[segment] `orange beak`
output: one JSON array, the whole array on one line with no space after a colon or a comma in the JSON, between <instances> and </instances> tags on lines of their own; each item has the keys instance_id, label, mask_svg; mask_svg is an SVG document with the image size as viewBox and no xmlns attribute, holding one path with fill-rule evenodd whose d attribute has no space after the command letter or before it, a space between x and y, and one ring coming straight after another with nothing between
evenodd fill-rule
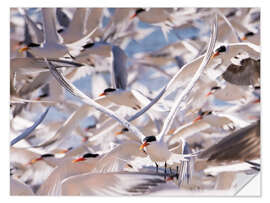
<instances>
[{"instance_id":1,"label":"orange beak","mask_svg":"<svg viewBox=\"0 0 270 203\"><path fill-rule=\"evenodd\" d=\"M29 164L33 164L37 162L38 161L42 160L44 158L40 157L35 159L34 159L29 162Z\"/></svg>"},{"instance_id":2,"label":"orange beak","mask_svg":"<svg viewBox=\"0 0 270 203\"><path fill-rule=\"evenodd\" d=\"M26 47L22 47L24 48L21 48L17 51L20 53L21 53L28 50L30 48Z\"/></svg>"},{"instance_id":3,"label":"orange beak","mask_svg":"<svg viewBox=\"0 0 270 203\"><path fill-rule=\"evenodd\" d=\"M60 150L56 153L64 154L69 151L66 149L62 149Z\"/></svg>"},{"instance_id":4,"label":"orange beak","mask_svg":"<svg viewBox=\"0 0 270 203\"><path fill-rule=\"evenodd\" d=\"M172 135L174 133L175 129L170 129L168 133L170 135Z\"/></svg>"},{"instance_id":5,"label":"orange beak","mask_svg":"<svg viewBox=\"0 0 270 203\"><path fill-rule=\"evenodd\" d=\"M105 93L104 92L99 95L101 98L101 96L105 96Z\"/></svg>"},{"instance_id":6,"label":"orange beak","mask_svg":"<svg viewBox=\"0 0 270 203\"><path fill-rule=\"evenodd\" d=\"M145 142L144 142L140 147L139 149L141 150L145 149L143 148L149 145L149 143Z\"/></svg>"},{"instance_id":7,"label":"orange beak","mask_svg":"<svg viewBox=\"0 0 270 203\"><path fill-rule=\"evenodd\" d=\"M119 131L114 134L115 136L119 135L123 133L122 131Z\"/></svg>"},{"instance_id":8,"label":"orange beak","mask_svg":"<svg viewBox=\"0 0 270 203\"><path fill-rule=\"evenodd\" d=\"M219 52L215 52L212 56L211 58L213 59L214 58L220 54Z\"/></svg>"},{"instance_id":9,"label":"orange beak","mask_svg":"<svg viewBox=\"0 0 270 203\"><path fill-rule=\"evenodd\" d=\"M243 41L247 40L247 37L245 36L243 37L242 38Z\"/></svg>"},{"instance_id":10,"label":"orange beak","mask_svg":"<svg viewBox=\"0 0 270 203\"><path fill-rule=\"evenodd\" d=\"M201 116L196 117L193 121L193 123L194 123L202 119L204 117Z\"/></svg>"},{"instance_id":11,"label":"orange beak","mask_svg":"<svg viewBox=\"0 0 270 203\"><path fill-rule=\"evenodd\" d=\"M130 18L131 21L133 19L137 16L135 12Z\"/></svg>"},{"instance_id":12,"label":"orange beak","mask_svg":"<svg viewBox=\"0 0 270 203\"><path fill-rule=\"evenodd\" d=\"M209 96L213 94L212 93L210 90L206 95L207 98Z\"/></svg>"},{"instance_id":13,"label":"orange beak","mask_svg":"<svg viewBox=\"0 0 270 203\"><path fill-rule=\"evenodd\" d=\"M72 161L72 163L75 163L86 160L85 158L81 157L79 158L78 158Z\"/></svg>"}]
</instances>

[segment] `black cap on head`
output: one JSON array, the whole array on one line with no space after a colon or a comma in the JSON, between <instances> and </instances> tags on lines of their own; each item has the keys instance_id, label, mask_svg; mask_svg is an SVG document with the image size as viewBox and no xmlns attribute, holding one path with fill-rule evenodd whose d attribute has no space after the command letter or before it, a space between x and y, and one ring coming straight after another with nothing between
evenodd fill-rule
<instances>
[{"instance_id":1,"label":"black cap on head","mask_svg":"<svg viewBox=\"0 0 270 203\"><path fill-rule=\"evenodd\" d=\"M91 129L96 128L96 124L91 124L87 126L86 129L89 129L87 130Z\"/></svg>"},{"instance_id":2,"label":"black cap on head","mask_svg":"<svg viewBox=\"0 0 270 203\"><path fill-rule=\"evenodd\" d=\"M49 94L47 92L42 94L38 97L40 98L43 98L49 96Z\"/></svg>"},{"instance_id":3,"label":"black cap on head","mask_svg":"<svg viewBox=\"0 0 270 203\"><path fill-rule=\"evenodd\" d=\"M94 158L100 155L98 154L87 153L83 155L83 158Z\"/></svg>"},{"instance_id":4,"label":"black cap on head","mask_svg":"<svg viewBox=\"0 0 270 203\"><path fill-rule=\"evenodd\" d=\"M250 31L250 32L245 33L245 37L254 36L255 34L254 33Z\"/></svg>"},{"instance_id":5,"label":"black cap on head","mask_svg":"<svg viewBox=\"0 0 270 203\"><path fill-rule=\"evenodd\" d=\"M129 131L128 128L124 128L120 131L124 132L128 132Z\"/></svg>"},{"instance_id":6,"label":"black cap on head","mask_svg":"<svg viewBox=\"0 0 270 203\"><path fill-rule=\"evenodd\" d=\"M136 8L135 14L138 15L138 14L143 12L146 11L145 9L141 8L137 9Z\"/></svg>"},{"instance_id":7,"label":"black cap on head","mask_svg":"<svg viewBox=\"0 0 270 203\"><path fill-rule=\"evenodd\" d=\"M84 45L83 48L85 49L93 47L95 43L91 42L89 43Z\"/></svg>"},{"instance_id":8,"label":"black cap on head","mask_svg":"<svg viewBox=\"0 0 270 203\"><path fill-rule=\"evenodd\" d=\"M113 92L117 89L112 88L108 88L104 90L104 93L111 92Z\"/></svg>"},{"instance_id":9,"label":"black cap on head","mask_svg":"<svg viewBox=\"0 0 270 203\"><path fill-rule=\"evenodd\" d=\"M156 141L156 137L154 136L148 136L144 138L143 141L146 142L151 142Z\"/></svg>"},{"instance_id":10,"label":"black cap on head","mask_svg":"<svg viewBox=\"0 0 270 203\"><path fill-rule=\"evenodd\" d=\"M43 158L50 157L54 157L54 154L44 154L40 156Z\"/></svg>"},{"instance_id":11,"label":"black cap on head","mask_svg":"<svg viewBox=\"0 0 270 203\"><path fill-rule=\"evenodd\" d=\"M200 109L198 114L201 116L209 115L212 114L212 111L203 111Z\"/></svg>"},{"instance_id":12,"label":"black cap on head","mask_svg":"<svg viewBox=\"0 0 270 203\"><path fill-rule=\"evenodd\" d=\"M61 33L65 30L62 28L56 31L59 33Z\"/></svg>"},{"instance_id":13,"label":"black cap on head","mask_svg":"<svg viewBox=\"0 0 270 203\"><path fill-rule=\"evenodd\" d=\"M211 115L212 113L212 111L208 111L206 115Z\"/></svg>"},{"instance_id":14,"label":"black cap on head","mask_svg":"<svg viewBox=\"0 0 270 203\"><path fill-rule=\"evenodd\" d=\"M211 92L213 90L217 90L222 88L218 86L215 86L211 88Z\"/></svg>"},{"instance_id":15,"label":"black cap on head","mask_svg":"<svg viewBox=\"0 0 270 203\"><path fill-rule=\"evenodd\" d=\"M226 52L226 47L224 45L220 46L220 47L216 49L216 52L223 53L221 52Z\"/></svg>"},{"instance_id":16,"label":"black cap on head","mask_svg":"<svg viewBox=\"0 0 270 203\"><path fill-rule=\"evenodd\" d=\"M39 47L40 45L41 44L32 43L32 42L26 46L31 47Z\"/></svg>"}]
</instances>

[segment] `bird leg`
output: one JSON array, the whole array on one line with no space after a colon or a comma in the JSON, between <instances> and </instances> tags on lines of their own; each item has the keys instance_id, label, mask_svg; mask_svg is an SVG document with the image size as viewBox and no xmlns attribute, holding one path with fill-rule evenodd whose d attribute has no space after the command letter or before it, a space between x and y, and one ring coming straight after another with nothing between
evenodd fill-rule
<instances>
[{"instance_id":1,"label":"bird leg","mask_svg":"<svg viewBox=\"0 0 270 203\"><path fill-rule=\"evenodd\" d=\"M156 167L156 173L158 173L158 165L155 161Z\"/></svg>"},{"instance_id":2,"label":"bird leg","mask_svg":"<svg viewBox=\"0 0 270 203\"><path fill-rule=\"evenodd\" d=\"M166 181L167 166L167 163L165 161L164 168L165 166L165 170L164 177Z\"/></svg>"},{"instance_id":3,"label":"bird leg","mask_svg":"<svg viewBox=\"0 0 270 203\"><path fill-rule=\"evenodd\" d=\"M179 172L178 174L179 168L177 165L176 170L176 177L178 181Z\"/></svg>"}]
</instances>

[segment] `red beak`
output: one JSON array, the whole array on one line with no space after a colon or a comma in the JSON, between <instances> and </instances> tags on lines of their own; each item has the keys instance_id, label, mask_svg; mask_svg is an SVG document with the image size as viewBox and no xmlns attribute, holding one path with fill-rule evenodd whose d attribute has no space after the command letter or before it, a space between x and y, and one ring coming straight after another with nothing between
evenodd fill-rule
<instances>
[{"instance_id":1,"label":"red beak","mask_svg":"<svg viewBox=\"0 0 270 203\"><path fill-rule=\"evenodd\" d=\"M196 117L193 121L194 123L202 119L204 117L201 116Z\"/></svg>"},{"instance_id":2,"label":"red beak","mask_svg":"<svg viewBox=\"0 0 270 203\"><path fill-rule=\"evenodd\" d=\"M38 161L42 160L44 158L40 157L35 159L34 159L29 162L29 164L33 164L37 162Z\"/></svg>"},{"instance_id":3,"label":"red beak","mask_svg":"<svg viewBox=\"0 0 270 203\"><path fill-rule=\"evenodd\" d=\"M88 141L88 137L86 136L84 136L82 140L82 142L87 142Z\"/></svg>"},{"instance_id":4,"label":"red beak","mask_svg":"<svg viewBox=\"0 0 270 203\"><path fill-rule=\"evenodd\" d=\"M219 52L215 52L212 56L211 58L213 59L214 58L220 54Z\"/></svg>"},{"instance_id":5,"label":"red beak","mask_svg":"<svg viewBox=\"0 0 270 203\"><path fill-rule=\"evenodd\" d=\"M85 158L81 157L79 158L78 158L72 161L72 163L75 163L86 160Z\"/></svg>"},{"instance_id":6,"label":"red beak","mask_svg":"<svg viewBox=\"0 0 270 203\"><path fill-rule=\"evenodd\" d=\"M206 97L207 97L213 94L210 90L206 95Z\"/></svg>"},{"instance_id":7,"label":"red beak","mask_svg":"<svg viewBox=\"0 0 270 203\"><path fill-rule=\"evenodd\" d=\"M252 103L257 104L255 103L260 103L260 99L257 99L252 102Z\"/></svg>"},{"instance_id":8,"label":"red beak","mask_svg":"<svg viewBox=\"0 0 270 203\"><path fill-rule=\"evenodd\" d=\"M137 16L135 12L130 18L131 21L133 19Z\"/></svg>"}]
</instances>

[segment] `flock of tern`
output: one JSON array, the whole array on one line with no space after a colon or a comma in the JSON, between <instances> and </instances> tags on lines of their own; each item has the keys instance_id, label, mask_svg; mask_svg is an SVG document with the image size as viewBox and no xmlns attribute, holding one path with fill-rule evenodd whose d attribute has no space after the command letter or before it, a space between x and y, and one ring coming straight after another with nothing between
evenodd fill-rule
<instances>
[{"instance_id":1,"label":"flock of tern","mask_svg":"<svg viewBox=\"0 0 270 203\"><path fill-rule=\"evenodd\" d=\"M10 8L10 195L169 195L236 194L243 185L260 172L260 9L256 8Z\"/></svg>"}]
</instances>

